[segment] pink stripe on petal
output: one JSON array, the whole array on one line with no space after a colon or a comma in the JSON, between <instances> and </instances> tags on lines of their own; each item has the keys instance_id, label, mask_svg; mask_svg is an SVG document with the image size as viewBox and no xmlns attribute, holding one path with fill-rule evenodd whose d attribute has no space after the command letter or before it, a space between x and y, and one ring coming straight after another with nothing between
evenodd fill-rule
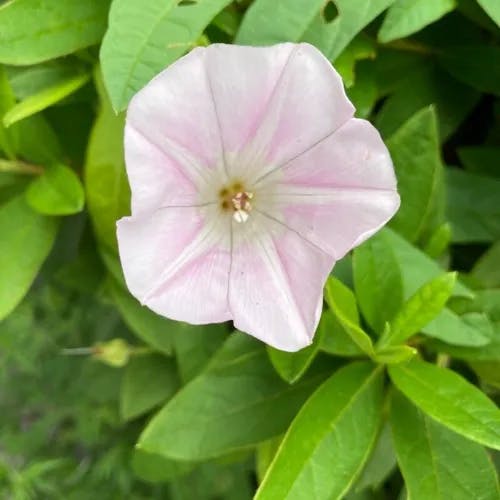
<instances>
[{"instance_id":1,"label":"pink stripe on petal","mask_svg":"<svg viewBox=\"0 0 500 500\"><path fill-rule=\"evenodd\" d=\"M150 143L145 137L128 124L125 129L125 155L127 167L127 173L132 193L131 202L133 215L151 211L166 205L196 205L199 200L197 190L193 182L189 177L185 167L167 155L158 148Z\"/></svg>"},{"instance_id":2,"label":"pink stripe on petal","mask_svg":"<svg viewBox=\"0 0 500 500\"><path fill-rule=\"evenodd\" d=\"M204 169L211 169L215 167L222 156L221 143L216 116L205 66L206 48L197 48L178 60L158 75L133 97L129 106L127 114L127 122L145 136L150 142L171 155L174 148L193 157L197 164ZM189 171L189 165L183 165Z\"/></svg>"},{"instance_id":3,"label":"pink stripe on petal","mask_svg":"<svg viewBox=\"0 0 500 500\"><path fill-rule=\"evenodd\" d=\"M298 44L295 49L274 93L266 114L250 146L258 152L264 152L264 163L258 166L258 176L265 175L308 149L334 132L354 115L354 107L346 96L341 78L326 58L315 48L308 44Z\"/></svg>"},{"instance_id":4,"label":"pink stripe on petal","mask_svg":"<svg viewBox=\"0 0 500 500\"><path fill-rule=\"evenodd\" d=\"M229 303L235 326L240 329L262 340L273 347L287 351L296 351L310 344L318 323L321 311L323 285L333 265L333 259L307 242L295 233L279 226L272 237L268 234L255 235L252 239L246 238L243 231L235 234L229 290Z\"/></svg>"},{"instance_id":5,"label":"pink stripe on petal","mask_svg":"<svg viewBox=\"0 0 500 500\"><path fill-rule=\"evenodd\" d=\"M228 243L219 237L216 228L211 229L204 221L198 208L173 208L163 209L148 215L124 218L118 222L118 238L121 262L128 288L135 297L156 312L170 318L195 323L207 323L228 320L227 291L229 274L230 256Z\"/></svg>"}]
</instances>

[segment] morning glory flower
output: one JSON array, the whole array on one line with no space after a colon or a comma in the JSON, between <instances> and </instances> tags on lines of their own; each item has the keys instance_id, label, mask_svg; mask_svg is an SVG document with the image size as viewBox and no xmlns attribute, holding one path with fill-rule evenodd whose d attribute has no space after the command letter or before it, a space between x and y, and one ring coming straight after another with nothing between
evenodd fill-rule
<instances>
[{"instance_id":1,"label":"morning glory flower","mask_svg":"<svg viewBox=\"0 0 500 500\"><path fill-rule=\"evenodd\" d=\"M131 190L131 216L118 221L119 250L127 286L139 301L160 315L196 325L233 320L235 327L281 350L296 351L311 343L321 315L324 283L335 262L376 232L394 215L400 203L390 156L375 128L365 120L353 118L354 108L346 96L341 79L327 59L311 45L286 43L262 48L218 44L195 49L162 72L133 97L128 110L125 131L125 158Z\"/></svg>"}]
</instances>

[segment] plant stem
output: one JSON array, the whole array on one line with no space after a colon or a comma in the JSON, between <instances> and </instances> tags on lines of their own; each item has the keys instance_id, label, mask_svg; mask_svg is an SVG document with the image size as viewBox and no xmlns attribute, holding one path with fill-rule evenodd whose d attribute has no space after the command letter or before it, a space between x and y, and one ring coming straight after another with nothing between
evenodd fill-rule
<instances>
[{"instance_id":1,"label":"plant stem","mask_svg":"<svg viewBox=\"0 0 500 500\"><path fill-rule=\"evenodd\" d=\"M41 166L28 163L18 160L12 160L0 159L0 172L13 173L27 175L39 175L43 174L44 170Z\"/></svg>"}]
</instances>

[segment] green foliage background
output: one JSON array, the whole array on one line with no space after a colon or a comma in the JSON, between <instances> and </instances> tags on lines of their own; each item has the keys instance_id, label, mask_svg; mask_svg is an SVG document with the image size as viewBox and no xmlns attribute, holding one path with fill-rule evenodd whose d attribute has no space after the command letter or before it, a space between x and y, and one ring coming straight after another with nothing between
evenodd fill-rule
<instances>
[{"instance_id":1,"label":"green foliage background","mask_svg":"<svg viewBox=\"0 0 500 500\"><path fill-rule=\"evenodd\" d=\"M500 389L500 6L499 0L12 0L0 3L0 495L1 499L113 499L234 500L329 499L498 500L500 413L496 405ZM394 160L403 206L388 226L337 264L326 288L324 312L313 346L292 354L273 350L225 325L195 327L161 318L139 305L125 288L117 255L114 222L130 210L122 147L124 115L130 97L158 72L194 46L216 42L263 45L284 41L306 41L318 47L340 72L359 116L371 120L384 136Z\"/></svg>"}]
</instances>

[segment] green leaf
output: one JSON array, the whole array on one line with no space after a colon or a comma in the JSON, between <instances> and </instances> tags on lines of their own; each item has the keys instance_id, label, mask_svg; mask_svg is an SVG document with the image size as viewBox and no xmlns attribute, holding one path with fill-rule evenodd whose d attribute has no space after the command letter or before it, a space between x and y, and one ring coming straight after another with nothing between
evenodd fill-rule
<instances>
[{"instance_id":1,"label":"green leaf","mask_svg":"<svg viewBox=\"0 0 500 500\"><path fill-rule=\"evenodd\" d=\"M228 335L228 330L227 325L223 324L206 325L202 326L191 325L184 323L178 323L180 326L177 330L174 337L174 343L176 358L181 379L184 385L201 372L206 367L213 356L221 347Z\"/></svg>"},{"instance_id":2,"label":"green leaf","mask_svg":"<svg viewBox=\"0 0 500 500\"><path fill-rule=\"evenodd\" d=\"M375 69L378 73L378 84L381 88L382 93L393 90L384 102L375 119L375 124L384 137L389 137L418 111L429 105L435 105L439 126L438 134L441 142L447 139L459 126L479 101L480 93L454 79L445 71L436 65L432 59L419 60L414 53L387 50L380 52Z\"/></svg>"},{"instance_id":3,"label":"green leaf","mask_svg":"<svg viewBox=\"0 0 500 500\"><path fill-rule=\"evenodd\" d=\"M445 308L435 319L422 328L422 333L429 336L457 346L483 346L490 343L491 339L491 335L489 331L491 327L487 317L483 314L475 313L459 316L450 310Z\"/></svg>"},{"instance_id":4,"label":"green leaf","mask_svg":"<svg viewBox=\"0 0 500 500\"><path fill-rule=\"evenodd\" d=\"M461 170L449 168L446 172L446 179L448 195L447 200L446 213L452 229L452 241L456 243L489 242L500 239L500 206L498 202L500 191L500 180L468 173Z\"/></svg>"},{"instance_id":5,"label":"green leaf","mask_svg":"<svg viewBox=\"0 0 500 500\"><path fill-rule=\"evenodd\" d=\"M168 459L160 455L146 452L140 449L135 449L133 455L131 465L135 475L145 481L153 483L162 483L167 482L190 471L195 465L189 462L181 462Z\"/></svg>"},{"instance_id":6,"label":"green leaf","mask_svg":"<svg viewBox=\"0 0 500 500\"><path fill-rule=\"evenodd\" d=\"M280 377L291 385L301 378L311 364L319 350L321 339L321 331L318 327L318 330L315 334L312 344L296 352L285 352L268 346L267 351L269 358L273 366Z\"/></svg>"},{"instance_id":7,"label":"green leaf","mask_svg":"<svg viewBox=\"0 0 500 500\"><path fill-rule=\"evenodd\" d=\"M456 273L446 273L431 280L424 285L411 297L402 306L398 313L390 323L386 332L380 341L379 346L384 347L403 343L413 335L417 333L430 322L442 311L452 292L456 281Z\"/></svg>"},{"instance_id":8,"label":"green leaf","mask_svg":"<svg viewBox=\"0 0 500 500\"><path fill-rule=\"evenodd\" d=\"M428 0L397 0L389 9L384 19L384 21L378 33L378 40L383 43L408 36L419 31L426 26L436 21L455 8L455 0L433 0L429 2Z\"/></svg>"},{"instance_id":9,"label":"green leaf","mask_svg":"<svg viewBox=\"0 0 500 500\"><path fill-rule=\"evenodd\" d=\"M131 420L156 407L170 398L178 389L179 381L174 361L158 354L146 354L133 357L126 367L122 384L120 396L120 412L123 420Z\"/></svg>"},{"instance_id":10,"label":"green leaf","mask_svg":"<svg viewBox=\"0 0 500 500\"><path fill-rule=\"evenodd\" d=\"M436 259L444 254L448 248L450 243L451 237L451 228L448 223L444 223L439 225L429 237L425 244L424 249L425 253L431 258Z\"/></svg>"},{"instance_id":11,"label":"green leaf","mask_svg":"<svg viewBox=\"0 0 500 500\"><path fill-rule=\"evenodd\" d=\"M149 345L160 352L171 355L173 346L175 332L180 328L182 324L160 316L143 306L113 279L108 279L107 286L113 300L121 314L125 322L137 336Z\"/></svg>"},{"instance_id":12,"label":"green leaf","mask_svg":"<svg viewBox=\"0 0 500 500\"><path fill-rule=\"evenodd\" d=\"M363 352L369 356L374 354L373 344L371 339L362 329L357 322L352 321L353 311L356 310L356 303L354 295L350 289L334 277L330 276L327 281L325 291L325 299L330 309L351 339Z\"/></svg>"},{"instance_id":13,"label":"green leaf","mask_svg":"<svg viewBox=\"0 0 500 500\"><path fill-rule=\"evenodd\" d=\"M49 166L44 170L43 174L36 178L29 186L26 192L26 198L30 206L39 213L47 215L68 215L80 212L83 208L84 204L84 191L81 183L78 177L74 171L68 167L60 164L54 164Z\"/></svg>"},{"instance_id":14,"label":"green leaf","mask_svg":"<svg viewBox=\"0 0 500 500\"><path fill-rule=\"evenodd\" d=\"M126 175L124 160L123 146L124 114L116 115L112 109L101 80L100 74L97 70L95 77L97 90L100 98L100 110L91 133L87 150L84 175L87 204L90 215L99 243L103 245L109 250L116 252L117 247L116 234L116 221L121 217L129 213L130 192Z\"/></svg>"},{"instance_id":15,"label":"green leaf","mask_svg":"<svg viewBox=\"0 0 500 500\"><path fill-rule=\"evenodd\" d=\"M12 131L7 131L3 124L3 118L6 112L15 105L15 97L8 79L5 69L0 65L0 151L3 151L7 158L11 159L11 160L15 158L14 141L12 137Z\"/></svg>"},{"instance_id":16,"label":"green leaf","mask_svg":"<svg viewBox=\"0 0 500 500\"><path fill-rule=\"evenodd\" d=\"M495 0L478 0L478 2L481 6L487 13L494 22L500 27L500 4Z\"/></svg>"},{"instance_id":17,"label":"green leaf","mask_svg":"<svg viewBox=\"0 0 500 500\"><path fill-rule=\"evenodd\" d=\"M320 13L313 21L302 39L314 45L324 52L327 58L333 61L337 58L356 35L396 0L372 0L368 2L365 0L335 0L335 5L338 10L338 15L330 22Z\"/></svg>"},{"instance_id":18,"label":"green leaf","mask_svg":"<svg viewBox=\"0 0 500 500\"><path fill-rule=\"evenodd\" d=\"M75 92L88 82L91 76L87 73L75 75L44 89L37 93L33 94L17 104L6 113L3 118L3 123L5 127L9 127L14 123L41 111L65 98L69 95Z\"/></svg>"},{"instance_id":19,"label":"green leaf","mask_svg":"<svg viewBox=\"0 0 500 500\"><path fill-rule=\"evenodd\" d=\"M495 499L500 495L494 468L488 455L483 447L451 431L427 417L398 392L393 393L391 408L391 424L398 460L408 492L408 497L414 500L468 500L472 498Z\"/></svg>"},{"instance_id":20,"label":"green leaf","mask_svg":"<svg viewBox=\"0 0 500 500\"><path fill-rule=\"evenodd\" d=\"M346 331L344 327L330 310L325 310L322 315L318 328L318 333L320 336L320 349L328 353L340 356L355 357L363 355L363 352ZM358 322L357 309L355 318L350 317L351 322Z\"/></svg>"},{"instance_id":21,"label":"green leaf","mask_svg":"<svg viewBox=\"0 0 500 500\"><path fill-rule=\"evenodd\" d=\"M462 163L467 171L481 175L485 175L498 178L500 177L500 167L498 159L500 156L500 147L486 146L468 146L457 150L458 155Z\"/></svg>"},{"instance_id":22,"label":"green leaf","mask_svg":"<svg viewBox=\"0 0 500 500\"><path fill-rule=\"evenodd\" d=\"M5 64L20 65L28 65L62 56L99 42L105 30L108 11L110 0L66 0L62 2L58 0L13 0L0 6L0 24L2 28L0 35L0 62Z\"/></svg>"},{"instance_id":23,"label":"green leaf","mask_svg":"<svg viewBox=\"0 0 500 500\"><path fill-rule=\"evenodd\" d=\"M355 249L353 256L353 274L356 294L358 302L364 317L370 326L378 333L382 333L385 323L393 318L403 302L403 288L400 268L393 251L386 238L377 234Z\"/></svg>"},{"instance_id":24,"label":"green leaf","mask_svg":"<svg viewBox=\"0 0 500 500\"><path fill-rule=\"evenodd\" d=\"M477 388L452 371L421 361L413 360L403 365L393 365L389 367L389 373L392 380L398 389L424 412L442 424L456 432L472 440L492 448L500 449L500 411L490 399Z\"/></svg>"},{"instance_id":25,"label":"green leaf","mask_svg":"<svg viewBox=\"0 0 500 500\"><path fill-rule=\"evenodd\" d=\"M340 499L347 492L362 469L376 440L382 411L383 395L383 382L382 371L367 363L355 363L342 368L321 385L303 406L287 432L274 459L255 496L256 500L301 498L328 499Z\"/></svg>"},{"instance_id":26,"label":"green leaf","mask_svg":"<svg viewBox=\"0 0 500 500\"><path fill-rule=\"evenodd\" d=\"M408 298L414 294L417 290L427 282L443 273L444 269L422 251L407 241L389 228L385 228L380 231L380 237L386 238L394 253L401 269L402 275L404 298ZM473 297L473 292L457 279L452 296Z\"/></svg>"},{"instance_id":27,"label":"green leaf","mask_svg":"<svg viewBox=\"0 0 500 500\"><path fill-rule=\"evenodd\" d=\"M368 488L372 490L379 490L383 483L391 473L396 466L396 457L394 448L392 443L390 426L385 422L381 429L373 450L359 478L354 487L354 492L358 492Z\"/></svg>"},{"instance_id":28,"label":"green leaf","mask_svg":"<svg viewBox=\"0 0 500 500\"><path fill-rule=\"evenodd\" d=\"M471 276L482 284L484 288L500 288L500 241L498 241L489 248L476 262L471 272Z\"/></svg>"},{"instance_id":29,"label":"green leaf","mask_svg":"<svg viewBox=\"0 0 500 500\"><path fill-rule=\"evenodd\" d=\"M100 56L104 81L114 108L117 112L125 109L131 97L158 73L196 45L197 41L206 27L219 11L229 4L232 0L201 0L188 4L179 4L178 0L150 0L146 8L135 0L115 0L112 5L109 17L109 26L102 44Z\"/></svg>"},{"instance_id":30,"label":"green leaf","mask_svg":"<svg viewBox=\"0 0 500 500\"><path fill-rule=\"evenodd\" d=\"M391 226L398 232L410 241L417 241L431 221L433 206L436 197L441 197L443 168L440 157L440 149L437 128L437 121L434 108L428 107L418 112L403 125L389 140L387 144L394 163L398 182L398 190L401 197L401 207L391 222Z\"/></svg>"},{"instance_id":31,"label":"green leaf","mask_svg":"<svg viewBox=\"0 0 500 500\"><path fill-rule=\"evenodd\" d=\"M275 0L271 3L267 0L256 0L250 6L246 12L235 39L235 43L245 45L269 45L281 42L290 41L297 42L301 40L309 26L324 4L324 0Z\"/></svg>"},{"instance_id":32,"label":"green leaf","mask_svg":"<svg viewBox=\"0 0 500 500\"><path fill-rule=\"evenodd\" d=\"M266 473L274 458L278 450L282 440L282 436L279 436L258 445L256 451L256 472L258 483L260 484L264 478Z\"/></svg>"},{"instance_id":33,"label":"green leaf","mask_svg":"<svg viewBox=\"0 0 500 500\"><path fill-rule=\"evenodd\" d=\"M444 49L440 55L440 61L444 68L456 79L482 92L500 95L500 47L491 45L467 45L461 46L453 45Z\"/></svg>"},{"instance_id":34,"label":"green leaf","mask_svg":"<svg viewBox=\"0 0 500 500\"><path fill-rule=\"evenodd\" d=\"M56 219L45 217L33 211L26 203L22 195L0 206L0 298L0 320L6 317L17 305L28 291L36 276L42 264L48 255L53 245L56 236L58 224Z\"/></svg>"},{"instance_id":35,"label":"green leaf","mask_svg":"<svg viewBox=\"0 0 500 500\"><path fill-rule=\"evenodd\" d=\"M416 349L406 345L400 345L396 346L390 346L381 348L377 350L375 354L374 359L377 363L386 364L393 364L405 362L414 357L418 352Z\"/></svg>"},{"instance_id":36,"label":"green leaf","mask_svg":"<svg viewBox=\"0 0 500 500\"><path fill-rule=\"evenodd\" d=\"M275 373L268 360L263 346L244 334L233 334L214 357L206 369L184 387L152 420L141 435L138 446L142 449L173 459L192 461L203 460L252 446L283 433L297 411L310 393L324 377L317 375L302 380L291 386L282 381Z\"/></svg>"}]
</instances>

